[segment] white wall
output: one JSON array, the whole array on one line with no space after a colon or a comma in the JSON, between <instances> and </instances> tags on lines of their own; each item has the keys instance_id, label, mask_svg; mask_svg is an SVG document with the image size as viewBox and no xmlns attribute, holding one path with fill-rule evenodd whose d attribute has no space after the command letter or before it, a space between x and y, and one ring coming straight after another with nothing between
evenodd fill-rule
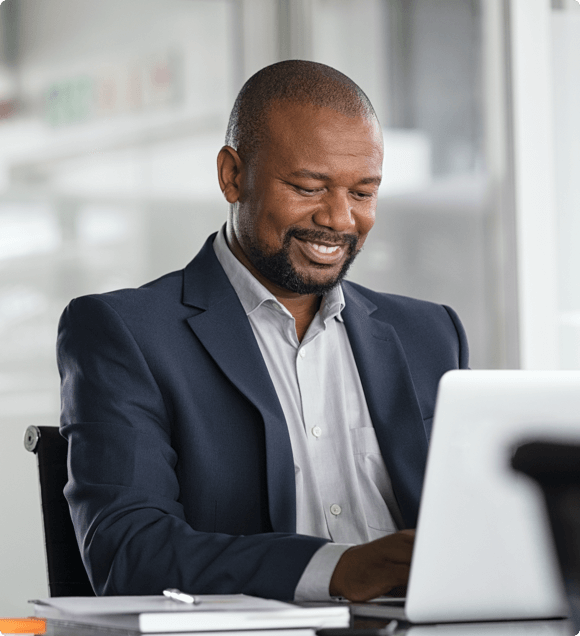
<instances>
[{"instance_id":1,"label":"white wall","mask_svg":"<svg viewBox=\"0 0 580 636\"><path fill-rule=\"evenodd\" d=\"M580 194L578 175L580 171L580 87L580 5L576 2L561 2L561 9L552 10L550 0L511 0L511 20L515 177L521 366L529 369L554 368L580 369Z\"/></svg>"},{"instance_id":2,"label":"white wall","mask_svg":"<svg viewBox=\"0 0 580 636\"><path fill-rule=\"evenodd\" d=\"M553 99L554 105L555 173L557 221L559 305L559 366L569 369L580 369L580 163L580 4L574 2L576 11L553 11L551 22Z\"/></svg>"},{"instance_id":3,"label":"white wall","mask_svg":"<svg viewBox=\"0 0 580 636\"><path fill-rule=\"evenodd\" d=\"M517 261L521 367L525 369L549 369L558 367L557 334L557 305L556 220L553 147L553 112L551 74L551 40L550 27L551 9L549 0L511 0L511 43L516 215L517 245Z\"/></svg>"}]
</instances>

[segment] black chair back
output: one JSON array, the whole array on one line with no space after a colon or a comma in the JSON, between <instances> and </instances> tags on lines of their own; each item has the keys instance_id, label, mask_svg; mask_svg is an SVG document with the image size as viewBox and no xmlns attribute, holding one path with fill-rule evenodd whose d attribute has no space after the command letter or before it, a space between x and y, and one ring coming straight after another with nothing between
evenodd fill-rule
<instances>
[{"instance_id":1,"label":"black chair back","mask_svg":"<svg viewBox=\"0 0 580 636\"><path fill-rule=\"evenodd\" d=\"M570 606L572 622L576 631L580 629L580 445L540 441L526 443L517 448L512 459L512 466L536 480L541 487L543 492L565 588Z\"/></svg>"},{"instance_id":2,"label":"black chair back","mask_svg":"<svg viewBox=\"0 0 580 636\"><path fill-rule=\"evenodd\" d=\"M95 596L82 562L67 502L62 491L67 481L67 457L68 445L66 440L60 435L58 427L29 426L25 434L24 445L27 450L37 455L48 575L49 592L51 597L72 596Z\"/></svg>"}]
</instances>

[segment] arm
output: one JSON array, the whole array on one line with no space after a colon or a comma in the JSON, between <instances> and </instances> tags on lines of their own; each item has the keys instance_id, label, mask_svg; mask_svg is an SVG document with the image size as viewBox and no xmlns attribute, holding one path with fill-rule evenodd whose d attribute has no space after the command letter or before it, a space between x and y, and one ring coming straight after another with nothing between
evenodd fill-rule
<instances>
[{"instance_id":1,"label":"arm","mask_svg":"<svg viewBox=\"0 0 580 636\"><path fill-rule=\"evenodd\" d=\"M174 405L166 387L163 392L151 368L152 358L144 355L141 346L123 319L108 303L97 297L74 300L61 318L58 343L58 359L62 382L62 432L69 442L69 481L65 490L84 562L97 594L154 594L166 587L178 587L192 593L243 593L291 600L298 580L311 557L325 540L300 535L266 532L244 536L228 533L201 531L188 523L176 471L180 458L173 429Z\"/></svg>"}]
</instances>

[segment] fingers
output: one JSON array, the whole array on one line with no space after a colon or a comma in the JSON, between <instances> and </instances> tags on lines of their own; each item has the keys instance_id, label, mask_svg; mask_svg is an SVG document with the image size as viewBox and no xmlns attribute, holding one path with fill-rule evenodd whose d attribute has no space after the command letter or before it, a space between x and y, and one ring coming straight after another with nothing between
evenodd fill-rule
<instances>
[{"instance_id":1,"label":"fingers","mask_svg":"<svg viewBox=\"0 0 580 636\"><path fill-rule=\"evenodd\" d=\"M388 573L384 571L378 572L367 571L366 575L360 580L351 579L347 588L345 597L354 602L363 602L381 596L388 594L393 588L406 586L408 581L410 568L407 564L393 564L388 568Z\"/></svg>"},{"instance_id":2,"label":"fingers","mask_svg":"<svg viewBox=\"0 0 580 636\"><path fill-rule=\"evenodd\" d=\"M368 544L377 559L383 559L387 562L394 562L410 564L414 543L414 530L404 530L394 534L383 537Z\"/></svg>"},{"instance_id":3,"label":"fingers","mask_svg":"<svg viewBox=\"0 0 580 636\"><path fill-rule=\"evenodd\" d=\"M407 584L408 580L414 539L414 530L405 530L382 538L372 542L351 548L344 553L338 563L332 576L329 588L331 595L343 596L353 601L364 601L388 593L392 588Z\"/></svg>"}]
</instances>

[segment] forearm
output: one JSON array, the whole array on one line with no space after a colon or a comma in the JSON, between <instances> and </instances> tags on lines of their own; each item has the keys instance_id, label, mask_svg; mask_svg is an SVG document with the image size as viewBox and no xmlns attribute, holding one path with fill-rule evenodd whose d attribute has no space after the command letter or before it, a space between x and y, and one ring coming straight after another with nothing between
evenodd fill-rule
<instances>
[{"instance_id":1,"label":"forearm","mask_svg":"<svg viewBox=\"0 0 580 636\"><path fill-rule=\"evenodd\" d=\"M165 587L176 587L195 593L222 594L240 593L286 600L293 599L295 588L304 568L323 541L299 535L275 533L266 533L248 536L235 536L218 533L197 532L177 515L168 513L165 502L149 498L145 507L127 494L115 497L115 504L120 510L105 515L101 512L101 520L96 529L92 530L93 523L76 525L84 539L84 558L90 578L98 594L111 595L159 594ZM68 493L73 503L73 510L86 509L86 496L82 507L74 507L74 494Z\"/></svg>"}]
</instances>

